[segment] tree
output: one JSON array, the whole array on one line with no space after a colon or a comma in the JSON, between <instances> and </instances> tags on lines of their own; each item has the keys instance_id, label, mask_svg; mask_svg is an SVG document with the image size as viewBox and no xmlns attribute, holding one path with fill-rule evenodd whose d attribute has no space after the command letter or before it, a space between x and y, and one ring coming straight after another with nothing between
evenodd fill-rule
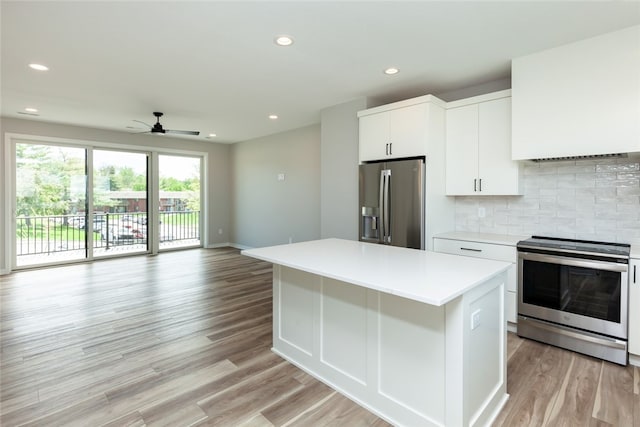
<instances>
[{"instance_id":1,"label":"tree","mask_svg":"<svg viewBox=\"0 0 640 427\"><path fill-rule=\"evenodd\" d=\"M86 176L83 156L79 155L84 149L31 144L16 144L16 195L17 211L19 215L43 216L48 215L59 215L69 213L74 207L84 203L84 189Z\"/></svg>"}]
</instances>

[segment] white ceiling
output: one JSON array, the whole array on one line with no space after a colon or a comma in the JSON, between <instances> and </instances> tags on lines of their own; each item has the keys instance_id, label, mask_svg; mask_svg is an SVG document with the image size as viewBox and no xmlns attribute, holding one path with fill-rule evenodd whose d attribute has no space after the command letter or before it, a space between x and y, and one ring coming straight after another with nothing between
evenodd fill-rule
<instances>
[{"instance_id":1,"label":"white ceiling","mask_svg":"<svg viewBox=\"0 0 640 427\"><path fill-rule=\"evenodd\" d=\"M510 77L510 59L640 23L640 1L498 2L419 1L225 2L202 1L80 2L1 1L1 116L71 124L130 132L144 131L144 126L132 120L153 123L152 111L164 111L163 124L168 129L200 130L202 141L231 143L246 140L319 122L321 109L363 97L389 102L430 93L439 94ZM273 40L279 34L293 35L296 43L286 48L274 45ZM35 72L26 66L34 61L51 67L48 72ZM391 65L401 69L396 76L387 76L381 71ZM20 114L26 106L39 109L37 117ZM268 120L268 114L279 114L279 120ZM217 138L205 139L208 133L217 133Z\"/></svg>"}]
</instances>

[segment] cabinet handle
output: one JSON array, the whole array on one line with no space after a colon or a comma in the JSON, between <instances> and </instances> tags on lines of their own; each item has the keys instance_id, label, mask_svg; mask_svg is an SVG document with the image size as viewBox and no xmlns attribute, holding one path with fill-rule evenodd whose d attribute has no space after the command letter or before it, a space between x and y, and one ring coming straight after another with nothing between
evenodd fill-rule
<instances>
[{"instance_id":1,"label":"cabinet handle","mask_svg":"<svg viewBox=\"0 0 640 427\"><path fill-rule=\"evenodd\" d=\"M482 189L482 179L479 179L479 190L481 193Z\"/></svg>"},{"instance_id":2,"label":"cabinet handle","mask_svg":"<svg viewBox=\"0 0 640 427\"><path fill-rule=\"evenodd\" d=\"M636 280L636 273L637 265L634 265L633 272L633 283L637 283Z\"/></svg>"},{"instance_id":3,"label":"cabinet handle","mask_svg":"<svg viewBox=\"0 0 640 427\"><path fill-rule=\"evenodd\" d=\"M467 251L478 252L482 252L482 250L481 249L477 249L471 248L460 247L461 250Z\"/></svg>"},{"instance_id":4,"label":"cabinet handle","mask_svg":"<svg viewBox=\"0 0 640 427\"><path fill-rule=\"evenodd\" d=\"M389 143L389 155L392 155L392 143Z\"/></svg>"},{"instance_id":5,"label":"cabinet handle","mask_svg":"<svg viewBox=\"0 0 640 427\"><path fill-rule=\"evenodd\" d=\"M478 191L477 190L477 179L474 179L474 192Z\"/></svg>"},{"instance_id":6,"label":"cabinet handle","mask_svg":"<svg viewBox=\"0 0 640 427\"><path fill-rule=\"evenodd\" d=\"M387 143L385 147L385 155L389 155L389 143Z\"/></svg>"}]
</instances>

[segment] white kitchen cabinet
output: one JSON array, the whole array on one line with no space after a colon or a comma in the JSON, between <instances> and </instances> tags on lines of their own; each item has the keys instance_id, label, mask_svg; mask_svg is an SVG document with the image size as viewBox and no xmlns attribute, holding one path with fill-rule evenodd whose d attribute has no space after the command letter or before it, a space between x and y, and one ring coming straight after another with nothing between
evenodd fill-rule
<instances>
[{"instance_id":1,"label":"white kitchen cabinet","mask_svg":"<svg viewBox=\"0 0 640 427\"><path fill-rule=\"evenodd\" d=\"M631 259L629 274L629 301L628 346L629 353L630 353L640 356L640 258L636 259Z\"/></svg>"},{"instance_id":2,"label":"white kitchen cabinet","mask_svg":"<svg viewBox=\"0 0 640 427\"><path fill-rule=\"evenodd\" d=\"M640 151L640 25L628 28L514 59L512 63L512 114L513 126L512 159L534 159L636 152Z\"/></svg>"},{"instance_id":3,"label":"white kitchen cabinet","mask_svg":"<svg viewBox=\"0 0 640 427\"><path fill-rule=\"evenodd\" d=\"M446 115L446 195L521 195L519 163L511 159L511 105L510 90L507 90L448 103Z\"/></svg>"},{"instance_id":4,"label":"white kitchen cabinet","mask_svg":"<svg viewBox=\"0 0 640 427\"><path fill-rule=\"evenodd\" d=\"M423 156L427 154L428 141L431 109L434 103L439 108L444 108L444 102L430 95L415 98L358 112L359 122L359 162L377 160Z\"/></svg>"},{"instance_id":5,"label":"white kitchen cabinet","mask_svg":"<svg viewBox=\"0 0 640 427\"><path fill-rule=\"evenodd\" d=\"M513 324L517 323L517 252L516 245L518 241L528 238L524 236L506 236L481 233L452 232L439 235L433 238L434 251L464 256L503 261L513 263L507 272L507 282L505 298L505 317L507 321Z\"/></svg>"}]
</instances>

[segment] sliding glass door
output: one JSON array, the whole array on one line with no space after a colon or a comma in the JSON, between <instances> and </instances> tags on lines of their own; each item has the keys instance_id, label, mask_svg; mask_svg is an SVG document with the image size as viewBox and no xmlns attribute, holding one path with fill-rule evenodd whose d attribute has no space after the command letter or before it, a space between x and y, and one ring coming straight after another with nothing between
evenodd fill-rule
<instances>
[{"instance_id":1,"label":"sliding glass door","mask_svg":"<svg viewBox=\"0 0 640 427\"><path fill-rule=\"evenodd\" d=\"M14 266L18 268L80 261L106 257L145 253L181 248L202 246L201 180L203 157L110 149L101 147L43 142L20 139L15 142L15 178L14 197L15 223Z\"/></svg>"},{"instance_id":2,"label":"sliding glass door","mask_svg":"<svg viewBox=\"0 0 640 427\"><path fill-rule=\"evenodd\" d=\"M128 152L108 150L93 150L93 160L92 213L93 217L92 226L96 239L93 245L93 256L101 257L119 254L147 252L149 247L148 232L148 205L147 201L148 175L148 155L144 153Z\"/></svg>"},{"instance_id":3,"label":"sliding glass door","mask_svg":"<svg viewBox=\"0 0 640 427\"><path fill-rule=\"evenodd\" d=\"M201 171L201 158L193 157L169 155L159 155L159 228L160 250L200 245L201 209L201 185L200 181Z\"/></svg>"},{"instance_id":4,"label":"sliding glass door","mask_svg":"<svg viewBox=\"0 0 640 427\"><path fill-rule=\"evenodd\" d=\"M83 148L44 144L18 143L15 148L16 181L15 200L15 251L17 258L17 266L25 266L80 260L87 258L87 238L85 230L87 194L86 189L87 170L86 165L87 151Z\"/></svg>"}]
</instances>

